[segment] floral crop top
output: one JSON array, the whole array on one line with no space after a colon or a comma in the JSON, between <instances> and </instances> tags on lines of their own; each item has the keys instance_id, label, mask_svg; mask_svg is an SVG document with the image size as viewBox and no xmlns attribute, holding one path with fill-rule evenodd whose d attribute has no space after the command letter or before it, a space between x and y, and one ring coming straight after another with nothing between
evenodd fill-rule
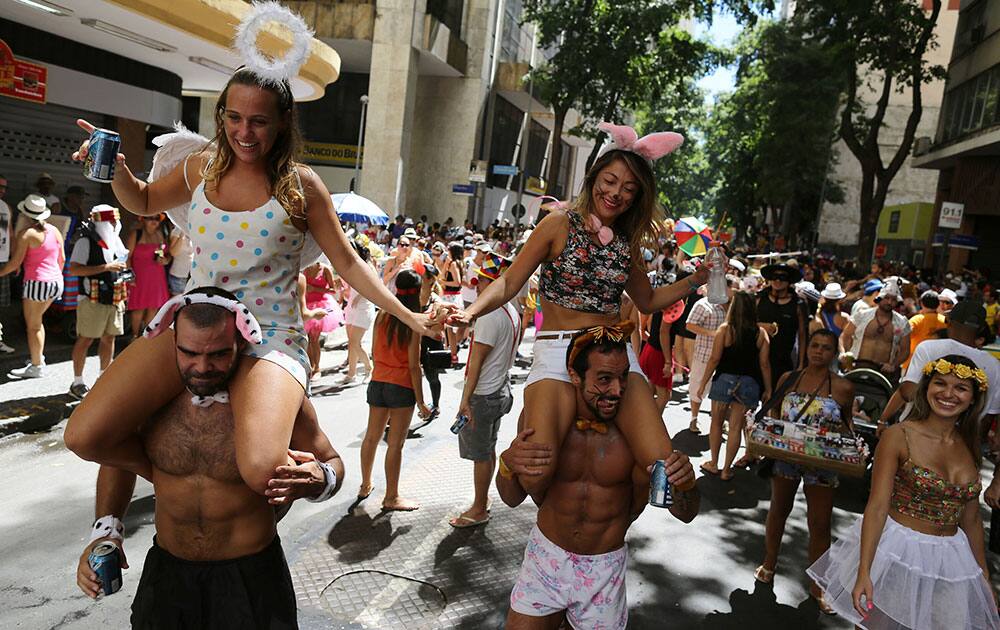
<instances>
[{"instance_id":1,"label":"floral crop top","mask_svg":"<svg viewBox=\"0 0 1000 630\"><path fill-rule=\"evenodd\" d=\"M949 483L933 470L914 464L910 458L907 431L903 428L904 436L907 442L907 459L897 470L890 503L892 508L902 514L943 527L958 526L961 512L967 502L977 500L982 488L980 480L966 484L957 484Z\"/></svg>"},{"instance_id":2,"label":"floral crop top","mask_svg":"<svg viewBox=\"0 0 1000 630\"><path fill-rule=\"evenodd\" d=\"M631 259L629 245L623 237L616 233L612 241L606 246L594 242L584 226L582 214L570 211L568 215L569 221L569 230L565 247L557 258L543 264L540 273L539 292L546 300L562 307L577 311L606 314L615 313L621 311L621 301L631 268Z\"/></svg>"}]
</instances>

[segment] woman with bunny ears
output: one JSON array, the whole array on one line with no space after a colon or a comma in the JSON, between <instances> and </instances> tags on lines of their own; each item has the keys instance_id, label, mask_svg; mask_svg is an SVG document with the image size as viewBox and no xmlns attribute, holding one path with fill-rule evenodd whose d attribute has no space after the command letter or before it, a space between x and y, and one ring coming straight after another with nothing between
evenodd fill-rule
<instances>
[{"instance_id":1,"label":"woman with bunny ears","mask_svg":"<svg viewBox=\"0 0 1000 630\"><path fill-rule=\"evenodd\" d=\"M590 327L616 325L621 318L622 298L625 291L643 314L663 309L689 294L708 279L708 266L683 281L655 289L650 286L641 249L655 240L661 216L651 162L678 148L684 137L674 133L654 133L640 139L632 128L602 123L600 128L610 134L613 141L604 148L586 176L579 198L569 207L554 210L539 223L509 269L466 310L453 314L449 321L466 325L514 298L537 267L541 266L539 292L544 317L542 329L536 333L533 365L525 386L525 425L535 430L528 440L549 445L553 454L549 464L539 469L537 476L520 475L519 480L531 494L543 492L550 484L557 465L558 449L576 417L576 395L566 368L566 350L573 335ZM646 466L658 459L666 459L673 449L647 382L630 347L630 375L618 423L640 465Z\"/></svg>"},{"instance_id":2,"label":"woman with bunny ears","mask_svg":"<svg viewBox=\"0 0 1000 630\"><path fill-rule=\"evenodd\" d=\"M221 93L215 111L216 135L212 142L182 156L177 165L151 184L135 178L120 153L111 186L121 205L136 214L146 216L166 211L178 226L188 232L195 248L190 286L216 286L233 291L261 322L264 332L260 345L248 346L230 388L234 416L237 464L246 484L263 495L276 467L288 464L287 449L294 419L302 404L311 369L298 297L297 278L311 237L344 280L365 297L420 334L429 334L432 317L405 308L379 279L372 268L357 257L338 220L329 192L317 173L295 161L301 147L290 80L298 71L298 66L276 71L277 60L261 66L258 51L241 50L248 66L236 71ZM171 334L134 343L112 365L71 418L65 436L67 446L81 457L145 474L150 463L133 437L143 421L181 391L182 385L175 363ZM258 31L264 19L282 19L295 33L294 50L303 63L312 37L301 18L274 2L255 4L239 33ZM88 146L84 143L74 158L85 159ZM81 127L90 132L92 126L81 120Z\"/></svg>"}]
</instances>

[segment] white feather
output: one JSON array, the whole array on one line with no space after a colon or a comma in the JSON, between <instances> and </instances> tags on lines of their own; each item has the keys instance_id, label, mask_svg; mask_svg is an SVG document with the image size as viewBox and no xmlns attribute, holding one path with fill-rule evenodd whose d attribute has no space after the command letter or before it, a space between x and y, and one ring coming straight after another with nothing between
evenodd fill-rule
<instances>
[{"instance_id":1,"label":"white feather","mask_svg":"<svg viewBox=\"0 0 1000 630\"><path fill-rule=\"evenodd\" d=\"M175 132L158 136L151 141L158 147L154 154L152 167L148 179L152 182L160 179L175 169L188 155L202 151L211 144L210 140L185 128L180 122L176 122L174 126ZM184 204L167 210L167 214L173 223L184 233L188 234L188 219L189 203Z\"/></svg>"}]
</instances>

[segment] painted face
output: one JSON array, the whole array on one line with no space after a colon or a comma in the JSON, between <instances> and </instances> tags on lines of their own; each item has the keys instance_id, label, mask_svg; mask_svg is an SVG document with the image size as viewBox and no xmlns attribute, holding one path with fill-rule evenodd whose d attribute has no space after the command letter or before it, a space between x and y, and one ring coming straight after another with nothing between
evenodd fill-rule
<instances>
[{"instance_id":1,"label":"painted face","mask_svg":"<svg viewBox=\"0 0 1000 630\"><path fill-rule=\"evenodd\" d=\"M574 383L580 388L584 402L597 419L604 421L609 421L615 419L626 390L629 370L628 356L624 350L603 353L593 350L589 356L589 366L582 381L576 376Z\"/></svg>"},{"instance_id":2,"label":"painted face","mask_svg":"<svg viewBox=\"0 0 1000 630\"><path fill-rule=\"evenodd\" d=\"M593 210L597 217L606 225L610 225L619 216L629 209L633 201L640 190L640 183L622 159L615 159L601 170L597 176L591 192L593 200Z\"/></svg>"},{"instance_id":3,"label":"painted face","mask_svg":"<svg viewBox=\"0 0 1000 630\"><path fill-rule=\"evenodd\" d=\"M204 396L211 395L225 388L238 364L239 353L238 340L239 336L236 330L234 318L228 317L214 327L199 328L187 322L181 309L175 325L175 341L177 366L186 388L194 394Z\"/></svg>"},{"instance_id":4,"label":"painted face","mask_svg":"<svg viewBox=\"0 0 1000 630\"><path fill-rule=\"evenodd\" d=\"M836 355L837 347L835 341L826 335L815 335L809 342L807 348L807 357L810 365L829 365L833 360Z\"/></svg>"},{"instance_id":5,"label":"painted face","mask_svg":"<svg viewBox=\"0 0 1000 630\"><path fill-rule=\"evenodd\" d=\"M267 155L273 146L278 136L287 125L277 106L277 95L270 91L254 86L232 84L228 90L223 118L226 137L235 157L244 162L253 162Z\"/></svg>"},{"instance_id":6,"label":"painted face","mask_svg":"<svg viewBox=\"0 0 1000 630\"><path fill-rule=\"evenodd\" d=\"M943 418L955 418L968 409L974 398L974 386L971 380L959 378L953 375L943 375L935 373L928 384L927 395L927 401L932 411Z\"/></svg>"}]
</instances>

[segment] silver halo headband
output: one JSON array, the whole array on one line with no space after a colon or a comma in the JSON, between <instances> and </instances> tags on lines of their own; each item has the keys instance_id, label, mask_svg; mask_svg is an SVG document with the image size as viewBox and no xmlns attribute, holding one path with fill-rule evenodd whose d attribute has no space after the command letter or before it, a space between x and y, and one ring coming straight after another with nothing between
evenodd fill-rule
<instances>
[{"instance_id":1,"label":"silver halo headband","mask_svg":"<svg viewBox=\"0 0 1000 630\"><path fill-rule=\"evenodd\" d=\"M253 2L250 10L237 27L234 43L234 47L243 60L246 67L264 82L279 85L284 81L291 81L308 58L313 32L307 25L302 17L275 1ZM271 59L258 48L257 41L259 34L272 21L289 29L292 36L292 44L284 56Z\"/></svg>"},{"instance_id":2,"label":"silver halo headband","mask_svg":"<svg viewBox=\"0 0 1000 630\"><path fill-rule=\"evenodd\" d=\"M252 313L241 302L218 295L210 295L198 289L194 289L187 293L176 296L167 301L160 309L143 332L143 336L147 338L154 338L168 329L174 323L178 311L192 304L208 304L224 308L235 314L236 328L246 341L253 344L260 344L262 340L262 333L259 323Z\"/></svg>"}]
</instances>

